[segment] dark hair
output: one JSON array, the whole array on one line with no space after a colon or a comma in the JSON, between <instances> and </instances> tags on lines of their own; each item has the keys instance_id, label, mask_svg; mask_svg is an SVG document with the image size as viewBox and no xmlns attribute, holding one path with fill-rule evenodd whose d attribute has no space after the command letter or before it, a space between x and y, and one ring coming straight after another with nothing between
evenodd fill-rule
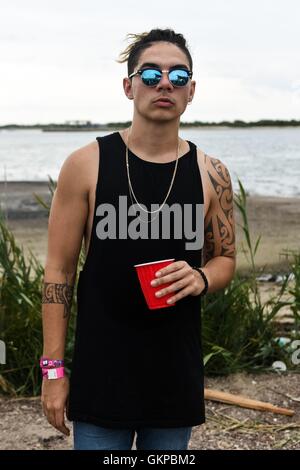
<instances>
[{"instance_id":1,"label":"dark hair","mask_svg":"<svg viewBox=\"0 0 300 470\"><path fill-rule=\"evenodd\" d=\"M186 40L182 34L175 33L173 29L152 29L151 31L138 34L128 33L127 38L133 40L122 53L121 53L117 62L122 63L127 62L128 76L132 73L137 65L142 52L151 46L154 42L163 41L171 43L180 48L186 55L188 59L191 72L193 68L193 62Z\"/></svg>"}]
</instances>

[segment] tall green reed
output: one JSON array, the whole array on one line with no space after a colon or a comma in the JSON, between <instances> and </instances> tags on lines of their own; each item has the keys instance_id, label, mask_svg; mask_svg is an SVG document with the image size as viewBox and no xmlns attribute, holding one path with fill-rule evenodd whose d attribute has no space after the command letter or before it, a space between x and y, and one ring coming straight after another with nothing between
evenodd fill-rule
<instances>
[{"instance_id":1,"label":"tall green reed","mask_svg":"<svg viewBox=\"0 0 300 470\"><path fill-rule=\"evenodd\" d=\"M234 195L234 202L241 215L242 224L236 224L241 227L246 245L243 250L249 265L249 272L247 277L241 278L237 272L232 281L225 289L206 296L203 300L203 319L202 324L203 336L204 361L207 374L226 374L244 370L250 370L269 369L275 360L288 360L288 353L286 349L281 347L276 339L276 325L274 321L276 314L285 306L293 306L293 301L285 299L285 295L289 290L288 275L284 276L282 284L278 292L266 301L262 302L257 279L258 270L255 263L255 257L261 239L261 235L254 241L252 240L247 213L247 195L241 182L238 178L239 192ZM294 263L299 268L299 258Z\"/></svg>"},{"instance_id":2,"label":"tall green reed","mask_svg":"<svg viewBox=\"0 0 300 470\"><path fill-rule=\"evenodd\" d=\"M40 321L41 301L41 288L43 273L43 268L31 251L27 260L22 248L17 245L15 238L4 222L3 214L0 214L0 338L6 343L6 351L7 365L1 367L0 385L3 390L22 394L28 391L34 394L38 392L39 372L36 366L38 359L42 337Z\"/></svg>"},{"instance_id":3,"label":"tall green reed","mask_svg":"<svg viewBox=\"0 0 300 470\"><path fill-rule=\"evenodd\" d=\"M8 228L7 223L2 212L0 212L0 339L6 343L6 364L0 366L0 391L17 395L36 395L40 393L41 377L38 363L42 352L42 327L41 316L42 306L41 302L44 273L44 269L41 263L29 249L26 256L23 247L19 246L12 231ZM74 297L69 322L65 357L67 370L69 368L72 355L76 317L76 295ZM42 198L34 194L37 200L49 215L51 203L47 204ZM50 177L48 185L52 198L57 185ZM83 250L81 250L78 267L80 270L84 257Z\"/></svg>"}]
</instances>

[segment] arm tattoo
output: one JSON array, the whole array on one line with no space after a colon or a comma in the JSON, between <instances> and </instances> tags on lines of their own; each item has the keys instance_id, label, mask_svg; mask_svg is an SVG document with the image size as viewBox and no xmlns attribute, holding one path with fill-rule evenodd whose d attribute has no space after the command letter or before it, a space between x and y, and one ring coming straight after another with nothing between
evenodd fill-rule
<instances>
[{"instance_id":1,"label":"arm tattoo","mask_svg":"<svg viewBox=\"0 0 300 470\"><path fill-rule=\"evenodd\" d=\"M233 194L230 176L226 167L217 159L205 155L205 163L208 173L209 178L213 186L218 203L213 210L208 212L208 217L205 224L205 255L206 261L216 256L222 256L235 257L235 236L234 225L233 202Z\"/></svg>"},{"instance_id":2,"label":"arm tattoo","mask_svg":"<svg viewBox=\"0 0 300 470\"><path fill-rule=\"evenodd\" d=\"M63 317L65 318L69 317L71 309L73 290L74 286L67 283L67 275L66 277L66 283L59 284L57 283L44 282L43 284L42 303L46 304L47 303L60 304L64 304L64 312Z\"/></svg>"}]
</instances>

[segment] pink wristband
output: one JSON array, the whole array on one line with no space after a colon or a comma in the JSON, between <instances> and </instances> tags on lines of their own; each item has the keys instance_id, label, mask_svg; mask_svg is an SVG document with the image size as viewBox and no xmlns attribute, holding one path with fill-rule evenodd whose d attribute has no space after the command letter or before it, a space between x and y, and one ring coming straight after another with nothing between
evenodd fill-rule
<instances>
[{"instance_id":1,"label":"pink wristband","mask_svg":"<svg viewBox=\"0 0 300 470\"><path fill-rule=\"evenodd\" d=\"M57 367L59 368L47 369L42 369L42 374L43 378L48 379L56 379L63 378L64 376L64 367Z\"/></svg>"},{"instance_id":2,"label":"pink wristband","mask_svg":"<svg viewBox=\"0 0 300 470\"><path fill-rule=\"evenodd\" d=\"M41 357L40 362L40 366L43 370L43 368L52 368L63 367L64 365L64 360L50 359L46 357Z\"/></svg>"}]
</instances>

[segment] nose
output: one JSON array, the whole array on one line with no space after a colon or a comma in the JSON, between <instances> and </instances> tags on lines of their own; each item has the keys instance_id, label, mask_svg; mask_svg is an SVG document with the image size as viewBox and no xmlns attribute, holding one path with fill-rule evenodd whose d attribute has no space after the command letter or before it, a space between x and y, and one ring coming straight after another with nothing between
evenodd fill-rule
<instances>
[{"instance_id":1,"label":"nose","mask_svg":"<svg viewBox=\"0 0 300 470\"><path fill-rule=\"evenodd\" d=\"M163 70L161 79L157 86L157 88L158 90L163 89L167 89L171 90L174 88L170 81L169 80L168 76L168 72L164 71Z\"/></svg>"}]
</instances>

